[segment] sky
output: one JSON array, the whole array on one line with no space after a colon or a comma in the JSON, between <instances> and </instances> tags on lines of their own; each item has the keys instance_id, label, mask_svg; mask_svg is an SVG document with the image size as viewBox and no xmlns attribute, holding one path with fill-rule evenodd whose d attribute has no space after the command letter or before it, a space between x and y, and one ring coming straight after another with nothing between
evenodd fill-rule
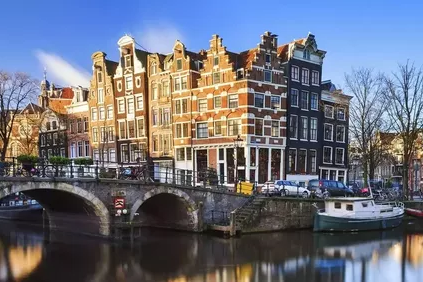
<instances>
[{"instance_id":1,"label":"sky","mask_svg":"<svg viewBox=\"0 0 423 282\"><path fill-rule=\"evenodd\" d=\"M344 74L350 72L352 68L369 67L377 71L389 73L396 70L398 63L404 63L410 60L420 66L423 62L420 52L423 41L423 19L421 15L423 1L417 0L400 1L386 0L361 0L349 1L331 0L311 1L307 0L297 1L275 0L259 1L243 0L186 1L106 0L15 0L2 2L0 25L0 70L26 72L41 81L43 70L47 68L47 78L59 86L78 85L88 86L91 70L91 55L97 51L106 52L110 60L117 60L119 55L117 42L121 36L128 34L134 37L139 45L151 52L170 52L176 39L181 40L191 52L208 48L212 34L219 34L228 50L238 52L255 47L260 41L260 36L266 30L278 35L279 45L304 37L311 31L316 37L318 48L327 51L323 66L322 79L331 79L339 88L344 86Z\"/></svg>"}]
</instances>

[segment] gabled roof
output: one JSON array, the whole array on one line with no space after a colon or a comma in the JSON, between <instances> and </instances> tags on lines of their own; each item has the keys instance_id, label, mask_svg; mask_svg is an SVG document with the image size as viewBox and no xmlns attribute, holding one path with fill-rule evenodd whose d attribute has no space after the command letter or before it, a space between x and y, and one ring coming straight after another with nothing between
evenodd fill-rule
<instances>
[{"instance_id":1,"label":"gabled roof","mask_svg":"<svg viewBox=\"0 0 423 282\"><path fill-rule=\"evenodd\" d=\"M29 103L25 108L21 110L19 114L23 114L26 113L31 114L35 114L44 112L44 109L36 104L32 103Z\"/></svg>"},{"instance_id":2,"label":"gabled roof","mask_svg":"<svg viewBox=\"0 0 423 282\"><path fill-rule=\"evenodd\" d=\"M62 89L61 97L59 98L66 99L73 99L74 95L74 93L72 89L73 88L67 87L63 88Z\"/></svg>"},{"instance_id":3,"label":"gabled roof","mask_svg":"<svg viewBox=\"0 0 423 282\"><path fill-rule=\"evenodd\" d=\"M258 48L254 48L249 50L241 52L239 55L240 57L240 65L244 67L245 68L251 68L256 55L257 49Z\"/></svg>"},{"instance_id":4,"label":"gabled roof","mask_svg":"<svg viewBox=\"0 0 423 282\"><path fill-rule=\"evenodd\" d=\"M107 60L106 58L105 62L106 68L108 75L113 76L115 73L118 66L118 63L110 60Z\"/></svg>"}]
</instances>

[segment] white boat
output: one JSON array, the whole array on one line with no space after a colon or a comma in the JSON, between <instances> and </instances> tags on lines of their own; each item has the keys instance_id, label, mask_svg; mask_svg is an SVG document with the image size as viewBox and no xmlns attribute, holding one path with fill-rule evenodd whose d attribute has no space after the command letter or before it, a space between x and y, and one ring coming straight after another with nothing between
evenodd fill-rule
<instances>
[{"instance_id":1,"label":"white boat","mask_svg":"<svg viewBox=\"0 0 423 282\"><path fill-rule=\"evenodd\" d=\"M325 209L317 211L314 218L314 231L346 231L380 230L394 228L401 224L404 214L404 206L402 202L379 203L375 203L372 198L363 198L353 197L351 198L331 198L325 199Z\"/></svg>"}]
</instances>

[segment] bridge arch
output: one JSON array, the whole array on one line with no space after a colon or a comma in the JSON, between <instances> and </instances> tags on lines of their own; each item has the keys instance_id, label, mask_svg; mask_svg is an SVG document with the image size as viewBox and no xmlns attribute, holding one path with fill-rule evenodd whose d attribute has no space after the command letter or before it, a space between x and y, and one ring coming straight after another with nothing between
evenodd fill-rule
<instances>
[{"instance_id":1,"label":"bridge arch","mask_svg":"<svg viewBox=\"0 0 423 282\"><path fill-rule=\"evenodd\" d=\"M158 219L167 221L166 224L160 225L150 225L153 227L167 227L174 229L179 229L193 231L199 231L199 208L193 199L185 192L179 189L170 187L155 187L143 195L142 198L136 200L130 211L130 221L146 221L148 218L156 223Z\"/></svg>"},{"instance_id":2,"label":"bridge arch","mask_svg":"<svg viewBox=\"0 0 423 282\"><path fill-rule=\"evenodd\" d=\"M26 182L20 181L18 182L2 182L0 185L0 199L18 192L24 192L25 194L38 201L45 209L49 218L50 227L58 227L53 221L55 213L61 212L60 206L67 202L68 206L73 205L73 210L83 213L87 215L95 216L97 222L93 222L98 227L98 231L97 235L108 236L110 235L110 228L109 211L102 201L92 193L73 184L61 182L38 182L28 181ZM55 199L60 199L59 202L55 203Z\"/></svg>"}]
</instances>

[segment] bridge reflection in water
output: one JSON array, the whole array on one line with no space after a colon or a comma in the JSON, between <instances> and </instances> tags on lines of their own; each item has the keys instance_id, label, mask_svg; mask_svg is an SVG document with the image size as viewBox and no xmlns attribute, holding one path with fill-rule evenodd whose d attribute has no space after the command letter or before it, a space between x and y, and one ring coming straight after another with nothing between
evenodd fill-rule
<instances>
[{"instance_id":1,"label":"bridge reflection in water","mask_svg":"<svg viewBox=\"0 0 423 282\"><path fill-rule=\"evenodd\" d=\"M62 233L35 231L2 223L0 230L0 281L50 281L129 282L133 281L170 282L248 282L277 281L316 282L320 281L337 282L388 282L423 281L423 234L413 234L401 229L385 232L369 232L357 234L316 234L306 231L254 235L228 240L196 234L191 234L148 229L143 231L142 239L132 245L123 243L115 244Z\"/></svg>"}]
</instances>

